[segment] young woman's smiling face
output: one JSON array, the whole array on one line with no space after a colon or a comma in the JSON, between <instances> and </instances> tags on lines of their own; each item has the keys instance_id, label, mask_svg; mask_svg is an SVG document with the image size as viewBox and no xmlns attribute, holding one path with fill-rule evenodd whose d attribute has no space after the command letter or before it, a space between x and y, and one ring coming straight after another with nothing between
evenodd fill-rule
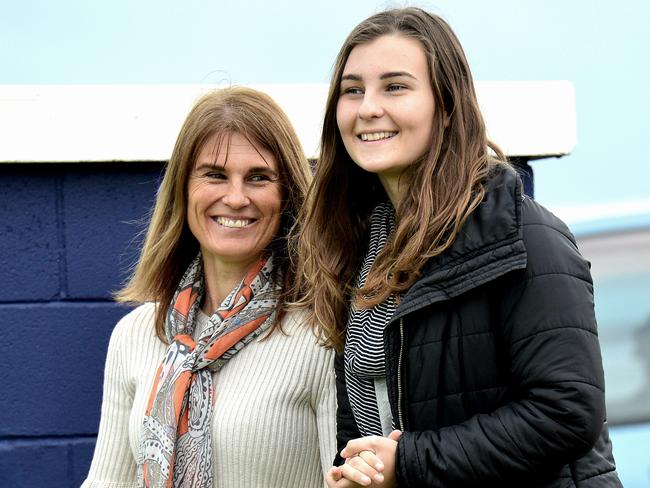
<instances>
[{"instance_id":1,"label":"young woman's smiling face","mask_svg":"<svg viewBox=\"0 0 650 488\"><path fill-rule=\"evenodd\" d=\"M281 219L282 203L282 194L278 171L278 163L272 153L258 145L254 145L238 133L211 136L201 149L188 182L188 200L187 219L190 230L199 243L204 260L231 265L241 265L243 270L256 260L267 247L278 231Z\"/></svg>"},{"instance_id":2,"label":"young woman's smiling face","mask_svg":"<svg viewBox=\"0 0 650 488\"><path fill-rule=\"evenodd\" d=\"M384 35L368 43L359 45L353 48L346 62L340 83L340 95L337 105L337 123L345 148L354 162L364 170L377 174L391 199L398 194L399 177L411 164L426 154L430 147L435 105L426 56L423 48L417 40L400 35Z\"/></svg>"}]
</instances>

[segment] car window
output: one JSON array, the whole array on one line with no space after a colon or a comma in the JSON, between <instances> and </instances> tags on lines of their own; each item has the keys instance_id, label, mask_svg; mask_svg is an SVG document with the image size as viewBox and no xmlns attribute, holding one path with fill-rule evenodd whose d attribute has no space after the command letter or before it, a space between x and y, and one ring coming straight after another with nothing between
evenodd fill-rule
<instances>
[{"instance_id":1,"label":"car window","mask_svg":"<svg viewBox=\"0 0 650 488\"><path fill-rule=\"evenodd\" d=\"M608 419L611 424L650 421L650 229L625 231L584 236L577 241L582 253L591 263L594 283L595 305L605 372Z\"/></svg>"}]
</instances>

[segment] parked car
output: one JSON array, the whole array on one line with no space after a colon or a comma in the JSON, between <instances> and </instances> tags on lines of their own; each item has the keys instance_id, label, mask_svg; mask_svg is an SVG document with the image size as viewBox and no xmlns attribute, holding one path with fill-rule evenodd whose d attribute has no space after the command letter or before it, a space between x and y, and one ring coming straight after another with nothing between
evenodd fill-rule
<instances>
[{"instance_id":1,"label":"parked car","mask_svg":"<svg viewBox=\"0 0 650 488\"><path fill-rule=\"evenodd\" d=\"M650 213L602 220L570 224L582 253L591 263L594 282L595 305L605 373L608 419L616 462L623 485L627 488L650 488Z\"/></svg>"}]
</instances>

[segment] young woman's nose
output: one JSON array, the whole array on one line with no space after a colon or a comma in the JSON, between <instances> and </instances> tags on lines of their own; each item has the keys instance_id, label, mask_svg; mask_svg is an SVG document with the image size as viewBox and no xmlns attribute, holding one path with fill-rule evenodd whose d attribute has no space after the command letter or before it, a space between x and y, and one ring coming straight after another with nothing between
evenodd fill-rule
<instances>
[{"instance_id":1,"label":"young woman's nose","mask_svg":"<svg viewBox=\"0 0 650 488\"><path fill-rule=\"evenodd\" d=\"M382 116L384 112L379 95L367 90L363 97L359 110L358 114L361 119L370 119L380 117Z\"/></svg>"},{"instance_id":2,"label":"young woman's nose","mask_svg":"<svg viewBox=\"0 0 650 488\"><path fill-rule=\"evenodd\" d=\"M247 194L246 190L243 183L239 182L230 181L226 189L226 193L221 200L228 206L234 209L242 208L250 204L250 199Z\"/></svg>"}]
</instances>

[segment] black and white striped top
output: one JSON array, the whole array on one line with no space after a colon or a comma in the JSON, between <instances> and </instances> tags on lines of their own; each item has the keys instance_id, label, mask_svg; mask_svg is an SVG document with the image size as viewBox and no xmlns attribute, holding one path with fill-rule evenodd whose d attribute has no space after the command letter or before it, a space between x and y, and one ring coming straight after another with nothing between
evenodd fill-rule
<instances>
[{"instance_id":1,"label":"black and white striped top","mask_svg":"<svg viewBox=\"0 0 650 488\"><path fill-rule=\"evenodd\" d=\"M382 402L382 392L378 397L375 386L378 379L381 384L385 378L385 359L383 333L395 311L396 305L394 297L390 298L370 309L358 309L352 305L348 319L344 354L345 374L347 393L355 420L362 435L382 435L382 419L377 401ZM361 288L365 283L370 270L377 256L381 251L395 228L395 215L393 206L389 203L382 203L375 208L370 218L369 241L368 251L364 259L355 283L357 289Z\"/></svg>"}]
</instances>

